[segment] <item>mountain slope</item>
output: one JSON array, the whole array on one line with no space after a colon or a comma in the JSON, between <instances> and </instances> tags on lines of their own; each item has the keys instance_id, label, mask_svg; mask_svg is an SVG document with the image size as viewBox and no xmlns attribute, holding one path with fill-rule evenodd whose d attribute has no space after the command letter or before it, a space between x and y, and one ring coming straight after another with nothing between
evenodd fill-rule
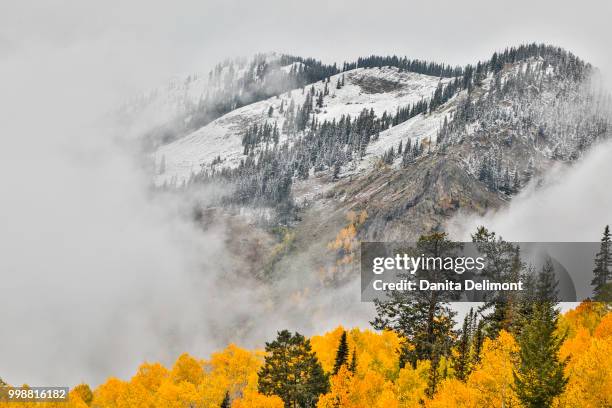
<instances>
[{"instance_id":1,"label":"mountain slope","mask_svg":"<svg viewBox=\"0 0 612 408\"><path fill-rule=\"evenodd\" d=\"M339 72L335 65L325 65L316 60L275 53L257 54L250 59L238 58L218 64L208 74L200 73L191 74L184 78L175 78L167 84L140 95L121 106L114 115L130 134L135 134L141 138L145 149L153 150L162 145L172 142L209 123L213 120L231 111L280 93Z\"/></svg>"},{"instance_id":2,"label":"mountain slope","mask_svg":"<svg viewBox=\"0 0 612 408\"><path fill-rule=\"evenodd\" d=\"M280 112L281 104L288 108L292 99L297 106L304 104L307 95L300 88L278 96L237 109L219 118L182 139L161 147L157 150L155 159L158 167L164 157L165 171L157 177L157 184L170 183L173 179L178 183L189 180L190 176L211 165L214 160L220 157L224 166L235 167L245 158L243 153L242 138L246 128L255 124L277 124L280 129L288 118ZM319 122L337 120L343 115L357 116L364 109L372 109L377 116L382 116L384 112L391 114L398 108L427 99L432 95L439 83L446 84L451 80L447 78L442 79L426 75L401 71L393 66L369 69L359 68L330 77L330 83L317 82L308 86L309 90L314 88L315 93L323 92L326 86L330 93L325 97L323 106L314 111L312 117ZM417 126L411 133L411 126L405 126L394 134L432 135L434 121L429 121L425 128ZM340 89L336 89L335 84L344 77L345 85ZM374 154L388 143L381 143L378 149L371 149L369 153ZM280 142L287 140L287 135L281 135ZM267 114L271 106L273 110L272 116Z\"/></svg>"},{"instance_id":3,"label":"mountain slope","mask_svg":"<svg viewBox=\"0 0 612 408\"><path fill-rule=\"evenodd\" d=\"M609 136L610 97L594 84L592 67L566 51L550 46L530 44L495 53L489 60L457 69L390 57L369 57L344 66L341 72L232 110L189 134L158 148L154 154L157 186L181 187L213 182L227 184L230 194L220 203L245 215L244 208L263 208L266 221L288 226L299 236L314 233L308 217L317 217L340 229L348 210L366 210L369 216L359 233L360 239L416 239L420 234L443 229L446 221L460 210L479 213L502 206L532 180L542 175L554 164L576 161L591 144ZM278 69L293 73L303 62L295 61ZM330 229L324 239L334 239ZM440 73L440 78L426 73Z\"/></svg>"}]
</instances>

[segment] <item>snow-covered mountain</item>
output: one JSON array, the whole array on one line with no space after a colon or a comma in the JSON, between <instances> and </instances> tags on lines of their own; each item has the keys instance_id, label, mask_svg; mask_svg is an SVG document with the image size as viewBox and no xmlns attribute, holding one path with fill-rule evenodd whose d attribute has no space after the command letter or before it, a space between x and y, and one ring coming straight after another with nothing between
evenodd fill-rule
<instances>
[{"instance_id":1,"label":"snow-covered mountain","mask_svg":"<svg viewBox=\"0 0 612 408\"><path fill-rule=\"evenodd\" d=\"M289 107L292 100L296 106L304 104L307 92L300 89L296 89L243 107L222 116L205 126L178 140L157 149L155 159L158 169L164 161L164 171L157 175L156 180L158 185L166 183L182 183L209 166L220 156L223 166L236 167L245 158L242 138L247 127L252 125L275 124L282 129L288 117L281 112L281 105ZM428 100L440 84L446 85L451 79L401 71L395 67L380 67L371 69L359 68L347 71L330 77L330 83L320 81L307 87L309 92L322 93L327 85L330 93L324 99L323 106L313 112L312 117L319 122L338 120L344 115L358 116L363 109L373 110L375 115L394 114L398 108L414 104L422 100ZM434 138L442 118L439 114L424 120L416 119L393 128L383 133L378 141L368 146L368 156L376 156L382 153L403 138L430 137ZM280 143L291 142L291 137L285 134L280 134ZM338 90L334 85L344 77L345 85ZM272 107L272 114L267 114Z\"/></svg>"},{"instance_id":2,"label":"snow-covered mountain","mask_svg":"<svg viewBox=\"0 0 612 408\"><path fill-rule=\"evenodd\" d=\"M152 149L187 135L226 113L238 108L291 89L337 71L334 66L324 66L317 61L276 53L256 54L251 58L239 58L223 61L208 73L198 72L182 77L174 78L166 84L139 95L124 103L114 114L127 129L129 133L142 138L147 149Z\"/></svg>"},{"instance_id":3,"label":"snow-covered mountain","mask_svg":"<svg viewBox=\"0 0 612 408\"><path fill-rule=\"evenodd\" d=\"M157 138L151 156L155 164L154 184L180 190L207 183L224 183L231 193L222 202L225 208L234 208L243 214L253 214L252 209L265 210L265 219L293 228L295 233L320 235L308 220L322 218L330 229L325 237L331 238L350 210L366 210L369 216L358 235L368 239L406 239L444 228L444 223L459 210L479 213L504 205L532 179L544 174L555 162L569 163L578 159L591 144L610 135L610 97L593 83L595 69L569 52L552 46L530 44L497 52L488 60L460 68L397 57L367 57L339 68L313 60L274 54L218 66L206 79L197 75L177 84L164 94L158 92L147 106L156 109L165 105L172 120L162 126L175 127L178 117L182 125L168 137Z\"/></svg>"}]
</instances>

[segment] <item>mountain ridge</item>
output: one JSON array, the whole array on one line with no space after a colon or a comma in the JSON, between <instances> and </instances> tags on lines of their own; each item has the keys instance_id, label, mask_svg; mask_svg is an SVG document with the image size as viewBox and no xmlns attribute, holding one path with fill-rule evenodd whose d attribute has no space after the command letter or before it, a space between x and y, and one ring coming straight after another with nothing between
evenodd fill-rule
<instances>
[{"instance_id":1,"label":"mountain ridge","mask_svg":"<svg viewBox=\"0 0 612 408\"><path fill-rule=\"evenodd\" d=\"M414 238L433 230L444 230L445 222L460 210L480 214L504 205L527 184L542 176L554 162L568 163L578 159L587 148L598 140L609 136L610 97L589 87L593 67L559 47L530 44L496 53L487 61L460 68L393 57L370 56L345 65L337 73L229 111L188 135L158 147L153 155L157 188L188 190L193 186L210 183L223 184L230 193L218 203L226 208L268 208L263 219L248 219L244 222L287 226L297 229L312 209L322 206L337 217L329 222L340 228L345 212L366 210L370 216L359 232L360 238L375 240ZM308 60L285 57L289 64L276 66L280 70L293 73ZM409 70L436 71L447 76L434 77ZM370 185L379 185L375 192Z\"/></svg>"}]
</instances>

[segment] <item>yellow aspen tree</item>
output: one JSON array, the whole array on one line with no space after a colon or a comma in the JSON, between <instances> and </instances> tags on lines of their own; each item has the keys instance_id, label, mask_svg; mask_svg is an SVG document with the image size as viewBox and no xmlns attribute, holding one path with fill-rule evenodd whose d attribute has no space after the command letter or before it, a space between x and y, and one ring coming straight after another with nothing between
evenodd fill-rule
<instances>
[{"instance_id":1,"label":"yellow aspen tree","mask_svg":"<svg viewBox=\"0 0 612 408\"><path fill-rule=\"evenodd\" d=\"M69 394L70 398L74 398L79 400L83 402L88 405L92 403L93 397L93 393L91 389L88 384L83 383L76 386L71 389Z\"/></svg>"},{"instance_id":2,"label":"yellow aspen tree","mask_svg":"<svg viewBox=\"0 0 612 408\"><path fill-rule=\"evenodd\" d=\"M513 375L513 371L518 357L519 347L511 334L502 329L496 339L486 339L484 342L480 361L468 378L467 385L476 391L477 406L498 407L502 407L507 408L520 406L517 398L512 388L514 382Z\"/></svg>"},{"instance_id":3,"label":"yellow aspen tree","mask_svg":"<svg viewBox=\"0 0 612 408\"><path fill-rule=\"evenodd\" d=\"M152 395L155 393L160 386L162 382L169 378L170 374L169 370L159 363L143 363L138 369L137 373L132 378L130 381L131 384L139 384Z\"/></svg>"},{"instance_id":4,"label":"yellow aspen tree","mask_svg":"<svg viewBox=\"0 0 612 408\"><path fill-rule=\"evenodd\" d=\"M171 373L171 378L175 383L188 382L195 386L203 380L204 374L202 362L197 360L186 353L184 353L178 358L173 367Z\"/></svg>"},{"instance_id":5,"label":"yellow aspen tree","mask_svg":"<svg viewBox=\"0 0 612 408\"><path fill-rule=\"evenodd\" d=\"M591 408L612 406L612 334L610 330L611 314L607 314L601 321L594 331L594 335L590 336L587 329L583 328L571 339L566 340L560 352L569 357L569 362L566 370L569 380L565 391L560 397L556 406L560 408L578 407Z\"/></svg>"},{"instance_id":6,"label":"yellow aspen tree","mask_svg":"<svg viewBox=\"0 0 612 408\"><path fill-rule=\"evenodd\" d=\"M232 343L223 350L212 354L211 359L203 363L205 374L204 378L198 389L202 399L206 405L215 406L219 406L225 396L226 392L229 393L230 399L233 400L243 395L247 390L252 392L257 390L257 371L261 366L263 359L263 354L260 352L255 352L242 349Z\"/></svg>"},{"instance_id":7,"label":"yellow aspen tree","mask_svg":"<svg viewBox=\"0 0 612 408\"><path fill-rule=\"evenodd\" d=\"M111 377L105 383L101 385L95 390L92 402L92 407L101 408L122 408L125 406L124 399L127 392L128 384L125 382L117 378Z\"/></svg>"},{"instance_id":8,"label":"yellow aspen tree","mask_svg":"<svg viewBox=\"0 0 612 408\"><path fill-rule=\"evenodd\" d=\"M337 349L340 338L345 330L341 325L334 329L334 330L319 336L313 336L311 339L311 343L312 349L316 354L323 368L327 372L331 372L333 368ZM349 350L351 345L350 340L350 332L349 335Z\"/></svg>"},{"instance_id":9,"label":"yellow aspen tree","mask_svg":"<svg viewBox=\"0 0 612 408\"><path fill-rule=\"evenodd\" d=\"M419 361L416 368L414 369L409 365L400 370L398 379L396 381L397 397L399 402L399 406L403 408L407 408L419 406L420 402L425 400L426 394L425 394L428 383L428 375L430 367L430 361Z\"/></svg>"},{"instance_id":10,"label":"yellow aspen tree","mask_svg":"<svg viewBox=\"0 0 612 408\"><path fill-rule=\"evenodd\" d=\"M400 407L398 398L395 391L395 388L392 382L386 381L383 389L381 393L378 397L375 407L378 408L398 408Z\"/></svg>"},{"instance_id":11,"label":"yellow aspen tree","mask_svg":"<svg viewBox=\"0 0 612 408\"><path fill-rule=\"evenodd\" d=\"M316 408L334 408L341 407L345 408L356 407L352 402L351 395L352 391L351 386L353 378L351 374L346 367L342 367L337 374L331 377L331 388L328 393L320 397Z\"/></svg>"},{"instance_id":12,"label":"yellow aspen tree","mask_svg":"<svg viewBox=\"0 0 612 408\"><path fill-rule=\"evenodd\" d=\"M248 390L250 391L245 392L244 396L233 401L231 406L234 408L284 408L284 404L281 398L277 396L268 396L261 394L256 391L252 391Z\"/></svg>"},{"instance_id":13,"label":"yellow aspen tree","mask_svg":"<svg viewBox=\"0 0 612 408\"><path fill-rule=\"evenodd\" d=\"M438 391L432 400L428 400L425 405L428 408L471 408L484 407L488 405L478 405L477 391L462 381L454 378L450 378L441 382L440 386ZM420 405L416 404L414 405L410 405L410 407L417 407Z\"/></svg>"},{"instance_id":14,"label":"yellow aspen tree","mask_svg":"<svg viewBox=\"0 0 612 408\"><path fill-rule=\"evenodd\" d=\"M195 385L188 381L181 381L177 383L172 381L167 380L162 383L156 394L153 406L157 408L182 408L187 407L194 408L198 408L203 406L200 401L199 395Z\"/></svg>"}]
</instances>

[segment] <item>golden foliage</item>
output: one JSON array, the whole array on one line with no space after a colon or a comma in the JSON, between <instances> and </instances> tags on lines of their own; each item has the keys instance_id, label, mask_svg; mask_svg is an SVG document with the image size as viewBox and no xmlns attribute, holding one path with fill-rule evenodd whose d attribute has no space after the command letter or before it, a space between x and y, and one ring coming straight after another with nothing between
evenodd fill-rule
<instances>
[{"instance_id":1,"label":"golden foliage","mask_svg":"<svg viewBox=\"0 0 612 408\"><path fill-rule=\"evenodd\" d=\"M338 373L331 378L331 391L321 397L317 405L318 408L335 408L339 407L348 408L371 407L399 407L397 398L392 381L388 381L380 374L371 370L366 370L364 374L352 374L346 366L342 366Z\"/></svg>"},{"instance_id":2,"label":"golden foliage","mask_svg":"<svg viewBox=\"0 0 612 408\"><path fill-rule=\"evenodd\" d=\"M357 367L355 374L345 365L331 379L331 390L319 399L318 408L387 408L520 407L512 388L514 366L520 348L510 333L502 331L496 339L485 339L479 359L465 382L452 377L452 369L446 370L448 374L439 384L437 392L431 400L425 395L430 367L430 361L419 361L414 369L409 366L400 370L397 354L401 341L395 333L388 331L378 333L368 330L352 329L347 331L350 359L356 351ZM199 360L187 354L181 355L170 369L159 363L143 363L129 382L112 377L92 391L85 383L71 389L68 403L0 403L0 408L29 407L97 408L170 407L217 408L228 391L234 408L283 408L283 401L275 396L266 396L257 392L257 373L262 364L264 354L243 349L231 344L223 350L212 354L209 360ZM564 393L555 401L555 408L585 407L589 408L612 407L612 314L596 303L586 302L562 316L559 330L569 334L560 350L560 358L570 357L566 370L569 381ZM343 327L339 327L332 331L311 338L311 345L326 372L331 372ZM351 222L362 222L365 218L356 214L350 216Z\"/></svg>"},{"instance_id":3,"label":"golden foliage","mask_svg":"<svg viewBox=\"0 0 612 408\"><path fill-rule=\"evenodd\" d=\"M601 320L599 324L595 330L594 335L597 338L604 339L608 339L608 340L612 339L612 314L606 314Z\"/></svg>"},{"instance_id":4,"label":"golden foliage","mask_svg":"<svg viewBox=\"0 0 612 408\"><path fill-rule=\"evenodd\" d=\"M476 397L477 391L469 386L469 385L455 378L444 380L439 388L438 392L433 400L428 401L426 405L427 408L460 408L483 407L488 405L478 405ZM415 404L414 407L419 406Z\"/></svg>"},{"instance_id":5,"label":"golden foliage","mask_svg":"<svg viewBox=\"0 0 612 408\"><path fill-rule=\"evenodd\" d=\"M198 361L184 352L177 360L170 374L171 378L174 383L187 382L196 385L202 382L204 375L203 362Z\"/></svg>"},{"instance_id":6,"label":"golden foliage","mask_svg":"<svg viewBox=\"0 0 612 408\"><path fill-rule=\"evenodd\" d=\"M317 408L356 407L352 400L353 398L352 391L353 375L347 370L346 366L342 366L336 375L332 376L331 381L331 388L330 392L322 396L318 401Z\"/></svg>"},{"instance_id":7,"label":"golden foliage","mask_svg":"<svg viewBox=\"0 0 612 408\"><path fill-rule=\"evenodd\" d=\"M396 385L398 402L400 407L404 408L419 406L420 402L425 400L425 393L428 381L428 374L430 367L430 361L418 361L416 369L408 366L400 370L398 379L395 383Z\"/></svg>"},{"instance_id":8,"label":"golden foliage","mask_svg":"<svg viewBox=\"0 0 612 408\"><path fill-rule=\"evenodd\" d=\"M481 359L469 376L465 383L453 378L444 380L434 398L426 403L428 408L456 407L520 407L519 402L512 388L513 380L513 370L519 348L515 340L510 333L502 330L496 339L486 339L483 345Z\"/></svg>"},{"instance_id":9,"label":"golden foliage","mask_svg":"<svg viewBox=\"0 0 612 408\"><path fill-rule=\"evenodd\" d=\"M569 311L560 317L559 322L559 330L560 334L566 334L571 337L576 333L578 329L583 328L587 329L591 334L599 323L602 317L606 312L605 307L602 303L589 301L588 300L578 305L575 309Z\"/></svg>"},{"instance_id":10,"label":"golden foliage","mask_svg":"<svg viewBox=\"0 0 612 408\"><path fill-rule=\"evenodd\" d=\"M163 381L167 380L170 376L170 372L165 367L159 363L145 363L140 366L136 375L130 380L134 384L139 384L150 393L155 393Z\"/></svg>"},{"instance_id":11,"label":"golden foliage","mask_svg":"<svg viewBox=\"0 0 612 408\"><path fill-rule=\"evenodd\" d=\"M376 371L385 378L391 380L397 378L399 360L396 352L400 346L401 340L394 332L388 331L378 333L368 330L352 329L347 332L347 339L351 356L353 352L357 351L357 371L362 372L366 370ZM311 339L311 345L321 363L324 370L329 373L332 370L338 345L344 328L341 326L332 331L320 336L313 336Z\"/></svg>"},{"instance_id":12,"label":"golden foliage","mask_svg":"<svg viewBox=\"0 0 612 408\"><path fill-rule=\"evenodd\" d=\"M284 403L279 397L275 396L266 396L259 393L255 391L247 391L242 398L235 400L232 404L232 408L284 408Z\"/></svg>"},{"instance_id":13,"label":"golden foliage","mask_svg":"<svg viewBox=\"0 0 612 408\"><path fill-rule=\"evenodd\" d=\"M513 383L513 370L518 358L519 347L511 334L502 330L496 339L486 339L483 344L483 348L480 361L468 378L468 386L477 392L476 402L478 406L495 406L514 407L519 406L517 398L511 387Z\"/></svg>"},{"instance_id":14,"label":"golden foliage","mask_svg":"<svg viewBox=\"0 0 612 408\"><path fill-rule=\"evenodd\" d=\"M329 250L341 250L345 253L350 253L354 251L357 244L358 244L355 240L358 229L366 222L368 215L365 209L358 214L352 210L348 212L347 217L348 225L339 231L334 241L331 241L328 245Z\"/></svg>"},{"instance_id":15,"label":"golden foliage","mask_svg":"<svg viewBox=\"0 0 612 408\"><path fill-rule=\"evenodd\" d=\"M347 213L347 226L341 229L337 234L334 240L328 242L327 249L333 252L336 259L334 265L322 267L318 271L320 280L324 283L334 282L340 279L344 279L347 275L354 271L354 265L357 251L359 247L359 242L357 239L357 235L360 228L366 222L368 215L365 210L358 213L352 210Z\"/></svg>"},{"instance_id":16,"label":"golden foliage","mask_svg":"<svg viewBox=\"0 0 612 408\"><path fill-rule=\"evenodd\" d=\"M565 341L560 351L560 355L570 357L566 372L570 378L565 391L557 402L557 407L582 407L591 408L612 406L612 314L607 314L600 320L598 325L591 330L591 319L586 321L589 326L580 328L574 337Z\"/></svg>"}]
</instances>

